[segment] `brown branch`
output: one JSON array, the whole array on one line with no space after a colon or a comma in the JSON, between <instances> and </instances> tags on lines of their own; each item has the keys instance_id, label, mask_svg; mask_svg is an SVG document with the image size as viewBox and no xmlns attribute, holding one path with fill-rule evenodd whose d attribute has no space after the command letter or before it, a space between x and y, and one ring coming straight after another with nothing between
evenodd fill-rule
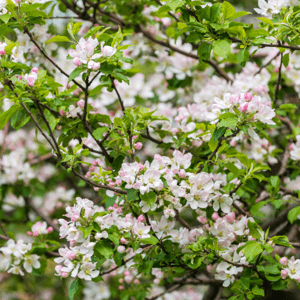
<instances>
[{"instance_id":1,"label":"brown branch","mask_svg":"<svg viewBox=\"0 0 300 300\"><path fill-rule=\"evenodd\" d=\"M275 55L277 56L275 56L268 61L268 62L261 66L259 70L255 73L255 75L259 74L262 70L263 69L267 67L270 63L280 55L280 52L279 52Z\"/></svg>"},{"instance_id":2,"label":"brown branch","mask_svg":"<svg viewBox=\"0 0 300 300\"><path fill-rule=\"evenodd\" d=\"M8 235L4 227L0 221L0 227L3 232L5 235L5 236L9 236Z\"/></svg>"},{"instance_id":3,"label":"brown branch","mask_svg":"<svg viewBox=\"0 0 300 300\"><path fill-rule=\"evenodd\" d=\"M53 153L49 153L44 155L43 155L39 157L36 157L28 161L30 165L34 165L47 160L52 158L54 156Z\"/></svg>"}]
</instances>

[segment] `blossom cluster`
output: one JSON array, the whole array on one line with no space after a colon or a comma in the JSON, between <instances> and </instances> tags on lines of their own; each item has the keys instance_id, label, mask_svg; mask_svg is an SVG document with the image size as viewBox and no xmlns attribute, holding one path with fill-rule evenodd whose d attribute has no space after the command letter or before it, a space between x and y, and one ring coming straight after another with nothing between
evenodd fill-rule
<instances>
[{"instance_id":1,"label":"blossom cluster","mask_svg":"<svg viewBox=\"0 0 300 300\"><path fill-rule=\"evenodd\" d=\"M254 9L257 13L268 17L273 17L271 16L280 13L283 8L290 6L295 6L299 5L299 1L297 0L259 0L258 3L259 8L254 8Z\"/></svg>"},{"instance_id":2,"label":"blossom cluster","mask_svg":"<svg viewBox=\"0 0 300 300\"><path fill-rule=\"evenodd\" d=\"M35 254L30 254L30 250L32 249L32 243L24 243L21 239L16 242L10 238L7 242L5 247L1 247L0 250L4 255L2 259L2 263L5 269L8 273L17 274L24 276L24 270L29 273L33 273L33 268L38 269L42 266L39 261L39 256Z\"/></svg>"},{"instance_id":3,"label":"blossom cluster","mask_svg":"<svg viewBox=\"0 0 300 300\"><path fill-rule=\"evenodd\" d=\"M198 208L205 208L211 205L215 211L221 210L225 213L230 212L230 207L233 202L233 198L227 194L221 191L222 185L226 184L226 179L222 178L222 174L211 174L203 172L197 174L187 171L191 164L192 154L190 153L185 154L175 149L172 159L158 154L154 155L154 159L150 164L148 161L144 164L138 163L123 163L118 176L116 179L126 183L125 188L138 190L143 195L151 191L162 192L159 198L159 203L155 203L152 207L147 203L143 201L139 202L143 212L154 210L158 207L164 205L164 201L169 202L168 206L164 208L164 212L165 216L175 217L175 210L181 210L183 206L180 200L185 198L186 202L185 207L189 206L194 210Z\"/></svg>"},{"instance_id":4,"label":"blossom cluster","mask_svg":"<svg viewBox=\"0 0 300 300\"><path fill-rule=\"evenodd\" d=\"M73 59L73 64L77 66L79 66L82 64L87 64L88 69L91 69L95 71L99 69L100 67L100 62L95 61L98 59L102 56L110 57L114 55L116 53L116 49L112 47L108 46L104 46L104 42L101 43L101 53L95 53L96 49L96 48L99 44L98 40L91 37L89 37L88 40L81 38L76 46L76 50L74 49L70 49L68 53Z\"/></svg>"},{"instance_id":5,"label":"blossom cluster","mask_svg":"<svg viewBox=\"0 0 300 300\"><path fill-rule=\"evenodd\" d=\"M257 121L261 121L263 123L271 125L275 125L274 121L271 119L275 117L275 110L271 108L265 100L259 96L254 96L250 93L245 93L234 95L228 93L224 95L223 100L216 97L214 98L214 102L215 102L212 106L212 113L209 114L209 117L212 121L212 123L216 123L218 119L227 108L230 112L234 112L235 108L239 110L242 114L243 113L251 115L251 120Z\"/></svg>"},{"instance_id":6,"label":"blossom cluster","mask_svg":"<svg viewBox=\"0 0 300 300\"><path fill-rule=\"evenodd\" d=\"M281 265L282 263L283 269L282 271L281 269L281 275L283 279L289 278L297 281L297 283L300 283L300 259L295 259L295 257L294 256L289 259L286 257L282 257L280 260Z\"/></svg>"},{"instance_id":7,"label":"blossom cluster","mask_svg":"<svg viewBox=\"0 0 300 300\"><path fill-rule=\"evenodd\" d=\"M50 233L54 230L53 229L50 225L50 227L47 227L47 223L45 222L37 222L32 226L31 231L26 232L28 233L26 234L30 236L32 235L36 237L36 236L49 234Z\"/></svg>"}]
</instances>

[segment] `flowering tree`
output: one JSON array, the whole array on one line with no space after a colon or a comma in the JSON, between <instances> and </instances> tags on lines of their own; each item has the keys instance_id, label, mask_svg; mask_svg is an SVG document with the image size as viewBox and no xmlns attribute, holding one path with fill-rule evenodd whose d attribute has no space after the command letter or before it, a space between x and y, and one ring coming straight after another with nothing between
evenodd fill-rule
<instances>
[{"instance_id":1,"label":"flowering tree","mask_svg":"<svg viewBox=\"0 0 300 300\"><path fill-rule=\"evenodd\" d=\"M217 300L268 299L275 290L291 289L300 282L300 269L298 229L300 222L300 113L299 104L300 82L300 8L298 0L259 0L254 17L225 1L167 0L108 0L58 1L0 0L0 67L1 97L0 134L0 226L1 230L0 267L0 284L5 282L5 288L0 289L1 299L38 299L89 299L151 300L192 299Z\"/></svg>"}]
</instances>

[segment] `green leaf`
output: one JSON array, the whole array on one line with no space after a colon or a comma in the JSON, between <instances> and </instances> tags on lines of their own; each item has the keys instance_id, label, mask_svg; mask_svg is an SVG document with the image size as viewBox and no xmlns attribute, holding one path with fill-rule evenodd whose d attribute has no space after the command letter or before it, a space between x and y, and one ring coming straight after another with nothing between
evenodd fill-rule
<instances>
[{"instance_id":1,"label":"green leaf","mask_svg":"<svg viewBox=\"0 0 300 300\"><path fill-rule=\"evenodd\" d=\"M67 37L63 36L58 36L60 35L56 36L55 36L51 38L45 42L46 44L54 42L70 42L70 41Z\"/></svg>"},{"instance_id":2,"label":"green leaf","mask_svg":"<svg viewBox=\"0 0 300 300\"><path fill-rule=\"evenodd\" d=\"M51 130L54 131L56 127L56 126L59 122L59 119L57 119L53 116L51 112L47 110L44 111L45 116L49 123Z\"/></svg>"},{"instance_id":3,"label":"green leaf","mask_svg":"<svg viewBox=\"0 0 300 300\"><path fill-rule=\"evenodd\" d=\"M79 278L78 278L74 280L71 285L69 289L68 294L71 300L73 300L74 296L77 291L79 287Z\"/></svg>"},{"instance_id":4,"label":"green leaf","mask_svg":"<svg viewBox=\"0 0 300 300\"><path fill-rule=\"evenodd\" d=\"M180 0L167 0L167 3L166 4L174 11L180 6L182 6L183 2Z\"/></svg>"},{"instance_id":5,"label":"green leaf","mask_svg":"<svg viewBox=\"0 0 300 300\"><path fill-rule=\"evenodd\" d=\"M11 126L17 130L18 130L22 127L32 118L29 117L27 113L23 108L19 107L17 110L17 112L12 116L11 121Z\"/></svg>"},{"instance_id":6,"label":"green leaf","mask_svg":"<svg viewBox=\"0 0 300 300\"><path fill-rule=\"evenodd\" d=\"M228 56L231 52L231 44L229 40L225 39L221 40L218 40L214 42L213 46L213 50L215 54L221 57L227 58Z\"/></svg>"},{"instance_id":7,"label":"green leaf","mask_svg":"<svg viewBox=\"0 0 300 300\"><path fill-rule=\"evenodd\" d=\"M2 14L4 15L0 15L0 19L6 24L7 24L11 17L11 14Z\"/></svg>"},{"instance_id":8,"label":"green leaf","mask_svg":"<svg viewBox=\"0 0 300 300\"><path fill-rule=\"evenodd\" d=\"M240 11L235 13L234 12L234 16L233 14L229 19L229 21L231 21L237 18L242 17L246 15L252 14L250 12Z\"/></svg>"},{"instance_id":9,"label":"green leaf","mask_svg":"<svg viewBox=\"0 0 300 300\"><path fill-rule=\"evenodd\" d=\"M280 187L280 178L277 176L271 176L270 178L270 182L273 187L278 188Z\"/></svg>"},{"instance_id":10,"label":"green leaf","mask_svg":"<svg viewBox=\"0 0 300 300\"><path fill-rule=\"evenodd\" d=\"M134 189L131 189L127 191L127 199L129 202L139 199L138 195L138 191Z\"/></svg>"},{"instance_id":11,"label":"green leaf","mask_svg":"<svg viewBox=\"0 0 300 300\"><path fill-rule=\"evenodd\" d=\"M157 197L155 192L151 191L148 193L146 193L142 195L142 193L140 196L141 200L142 200L149 204L151 208L154 206L155 202Z\"/></svg>"},{"instance_id":12,"label":"green leaf","mask_svg":"<svg viewBox=\"0 0 300 300\"><path fill-rule=\"evenodd\" d=\"M69 77L68 82L68 83L72 80L79 76L80 74L81 73L86 70L86 67L78 67L72 71Z\"/></svg>"},{"instance_id":13,"label":"green leaf","mask_svg":"<svg viewBox=\"0 0 300 300\"><path fill-rule=\"evenodd\" d=\"M273 27L274 26L273 22L269 19L264 17L258 17L257 19Z\"/></svg>"},{"instance_id":14,"label":"green leaf","mask_svg":"<svg viewBox=\"0 0 300 300\"><path fill-rule=\"evenodd\" d=\"M272 237L270 240L274 242L275 244L284 246L292 248L294 247L290 245L287 236L274 236L276 237Z\"/></svg>"},{"instance_id":15,"label":"green leaf","mask_svg":"<svg viewBox=\"0 0 300 300\"><path fill-rule=\"evenodd\" d=\"M256 259L259 254L263 252L263 247L260 243L253 241L249 241L251 242L247 242L247 244L243 251L244 251L245 256L248 262L252 262L255 258Z\"/></svg>"},{"instance_id":16,"label":"green leaf","mask_svg":"<svg viewBox=\"0 0 300 300\"><path fill-rule=\"evenodd\" d=\"M264 231L254 222L248 221L248 226L250 235L256 239L261 240L265 239L264 238Z\"/></svg>"},{"instance_id":17,"label":"green leaf","mask_svg":"<svg viewBox=\"0 0 300 300\"><path fill-rule=\"evenodd\" d=\"M152 236L149 238L141 239L141 242L145 244L157 245L155 244L159 243L158 239L156 237Z\"/></svg>"},{"instance_id":18,"label":"green leaf","mask_svg":"<svg viewBox=\"0 0 300 300\"><path fill-rule=\"evenodd\" d=\"M242 170L240 170L232 163L225 163L224 166L236 176L239 176L241 171Z\"/></svg>"},{"instance_id":19,"label":"green leaf","mask_svg":"<svg viewBox=\"0 0 300 300\"><path fill-rule=\"evenodd\" d=\"M111 118L107 115L101 114L97 114L97 120L102 123L107 124L111 124Z\"/></svg>"},{"instance_id":20,"label":"green leaf","mask_svg":"<svg viewBox=\"0 0 300 300\"><path fill-rule=\"evenodd\" d=\"M120 27L119 28L116 34L115 35L113 40L111 46L115 48L121 43L123 39L123 35L121 30Z\"/></svg>"},{"instance_id":21,"label":"green leaf","mask_svg":"<svg viewBox=\"0 0 300 300\"><path fill-rule=\"evenodd\" d=\"M222 5L222 10L223 16L225 20L230 18L231 17L235 14L235 9L229 2L225 1L224 1Z\"/></svg>"},{"instance_id":22,"label":"green leaf","mask_svg":"<svg viewBox=\"0 0 300 300\"><path fill-rule=\"evenodd\" d=\"M264 295L264 290L259 288L257 284L252 290L252 293L255 295L264 296L265 294Z\"/></svg>"},{"instance_id":23,"label":"green leaf","mask_svg":"<svg viewBox=\"0 0 300 300\"><path fill-rule=\"evenodd\" d=\"M289 63L289 53L285 53L287 54L283 55L282 60L284 66L287 67Z\"/></svg>"},{"instance_id":24,"label":"green leaf","mask_svg":"<svg viewBox=\"0 0 300 300\"><path fill-rule=\"evenodd\" d=\"M17 110L19 106L18 105L14 105L7 110L8 111L3 112L0 116L0 130L2 130L9 120L15 113Z\"/></svg>"},{"instance_id":25,"label":"green leaf","mask_svg":"<svg viewBox=\"0 0 300 300\"><path fill-rule=\"evenodd\" d=\"M215 130L213 134L213 141L215 142L221 137L225 134L226 130L226 127L219 127L216 129Z\"/></svg>"},{"instance_id":26,"label":"green leaf","mask_svg":"<svg viewBox=\"0 0 300 300\"><path fill-rule=\"evenodd\" d=\"M218 127L229 127L233 128L236 127L237 123L237 118L235 115L235 118L227 118L223 119L218 123Z\"/></svg>"},{"instance_id":27,"label":"green leaf","mask_svg":"<svg viewBox=\"0 0 300 300\"><path fill-rule=\"evenodd\" d=\"M101 92L101 91L103 87L103 85L99 85L93 89L89 92L89 96L93 96Z\"/></svg>"},{"instance_id":28,"label":"green leaf","mask_svg":"<svg viewBox=\"0 0 300 300\"><path fill-rule=\"evenodd\" d=\"M93 130L93 136L96 137L94 138L98 140L103 138L104 131L105 133L108 129L108 128L104 126L104 127L97 128L94 132Z\"/></svg>"},{"instance_id":29,"label":"green leaf","mask_svg":"<svg viewBox=\"0 0 300 300\"><path fill-rule=\"evenodd\" d=\"M244 68L249 58L249 51L246 49L239 51L238 55L237 53L237 57L238 63L239 61Z\"/></svg>"},{"instance_id":30,"label":"green leaf","mask_svg":"<svg viewBox=\"0 0 300 300\"><path fill-rule=\"evenodd\" d=\"M113 253L113 249L111 245L109 240L103 239L102 240L96 243L95 248L96 251L108 259L110 258L110 257Z\"/></svg>"},{"instance_id":31,"label":"green leaf","mask_svg":"<svg viewBox=\"0 0 300 300\"><path fill-rule=\"evenodd\" d=\"M198 53L199 59L202 59L206 61L209 61L210 59L212 47L212 45L207 43L201 43L199 47L198 48L197 55Z\"/></svg>"},{"instance_id":32,"label":"green leaf","mask_svg":"<svg viewBox=\"0 0 300 300\"><path fill-rule=\"evenodd\" d=\"M293 224L295 220L296 220L298 215L300 215L300 206L299 206L297 207L296 207L290 210L287 217L291 224Z\"/></svg>"}]
</instances>

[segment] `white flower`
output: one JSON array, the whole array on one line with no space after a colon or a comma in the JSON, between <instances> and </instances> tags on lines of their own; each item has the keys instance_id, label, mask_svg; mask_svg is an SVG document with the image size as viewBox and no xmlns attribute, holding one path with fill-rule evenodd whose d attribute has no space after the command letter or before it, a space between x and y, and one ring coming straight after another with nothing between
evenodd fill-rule
<instances>
[{"instance_id":1,"label":"white flower","mask_svg":"<svg viewBox=\"0 0 300 300\"><path fill-rule=\"evenodd\" d=\"M216 195L213 199L213 207L215 211L218 211L220 207L221 209L224 213L229 213L230 211L230 206L231 206L233 202L232 198L228 195L224 194L218 194L220 195Z\"/></svg>"},{"instance_id":2,"label":"white flower","mask_svg":"<svg viewBox=\"0 0 300 300\"><path fill-rule=\"evenodd\" d=\"M78 277L85 280L90 281L94 278L98 276L100 272L98 271L100 270L95 270L96 266L96 263L86 262L84 262L81 266L81 270L78 274Z\"/></svg>"},{"instance_id":3,"label":"white flower","mask_svg":"<svg viewBox=\"0 0 300 300\"><path fill-rule=\"evenodd\" d=\"M18 275L24 276L24 272L22 270L20 266L15 266L15 265L7 271L9 272L7 273L10 273Z\"/></svg>"},{"instance_id":4,"label":"white flower","mask_svg":"<svg viewBox=\"0 0 300 300\"><path fill-rule=\"evenodd\" d=\"M33 255L27 256L24 258L24 262L23 265L25 270L29 273L31 273L33 270L33 268L37 269L40 268L41 265L38 259L39 259L39 256L34 254Z\"/></svg>"},{"instance_id":5,"label":"white flower","mask_svg":"<svg viewBox=\"0 0 300 300\"><path fill-rule=\"evenodd\" d=\"M138 222L140 223L138 223L133 227L132 232L137 235L139 239L151 238L150 237L150 233L149 235L150 227L151 226L146 226L142 223Z\"/></svg>"}]
</instances>

